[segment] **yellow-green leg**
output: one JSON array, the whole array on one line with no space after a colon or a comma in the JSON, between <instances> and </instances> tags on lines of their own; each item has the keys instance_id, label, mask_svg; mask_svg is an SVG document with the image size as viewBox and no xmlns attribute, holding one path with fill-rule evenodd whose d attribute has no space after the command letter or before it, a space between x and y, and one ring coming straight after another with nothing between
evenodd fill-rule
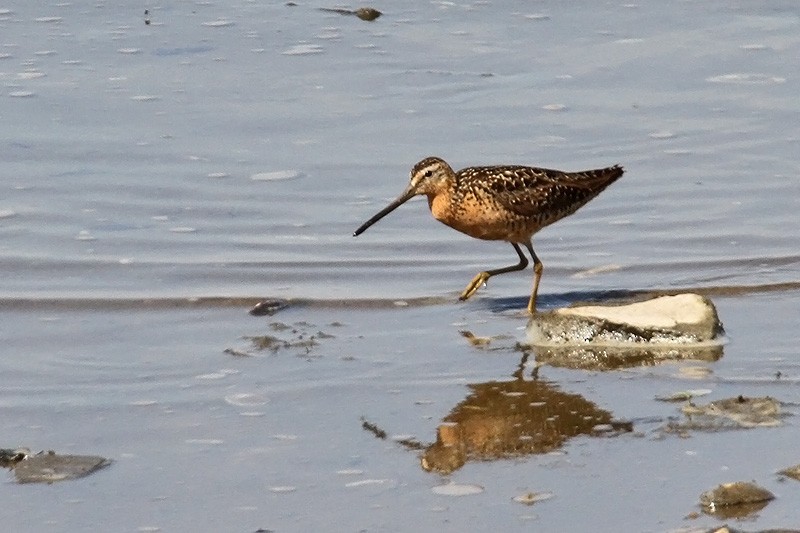
<instances>
[{"instance_id":1,"label":"yellow-green leg","mask_svg":"<svg viewBox=\"0 0 800 533\"><path fill-rule=\"evenodd\" d=\"M534 264L533 266L534 274L534 281L532 293L529 301L528 308L529 314L534 315L536 312L536 303L539 284L543 270L543 264L533 250L532 244L529 242L525 244L531 256Z\"/></svg>"},{"instance_id":2,"label":"yellow-green leg","mask_svg":"<svg viewBox=\"0 0 800 533\"><path fill-rule=\"evenodd\" d=\"M487 282L489 278L495 275L516 271L523 270L527 267L529 263L518 244L511 242L520 259L518 264L511 266L482 272L478 273L463 291L459 299L463 301L472 296L481 286ZM532 252L530 244L525 245ZM533 253L533 258L537 257ZM534 298L534 308L535 306L535 296ZM538 258L534 260L539 261ZM538 278L537 283L538 286Z\"/></svg>"}]
</instances>

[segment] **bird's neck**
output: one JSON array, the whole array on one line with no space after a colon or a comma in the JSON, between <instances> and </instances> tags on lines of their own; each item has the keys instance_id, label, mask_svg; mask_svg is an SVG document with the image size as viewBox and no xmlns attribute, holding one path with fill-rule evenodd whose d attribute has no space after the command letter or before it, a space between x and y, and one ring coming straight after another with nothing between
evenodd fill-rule
<instances>
[{"instance_id":1,"label":"bird's neck","mask_svg":"<svg viewBox=\"0 0 800 533\"><path fill-rule=\"evenodd\" d=\"M452 217L452 213L453 207L449 190L444 190L437 193L432 193L427 195L429 207L434 218L447 224Z\"/></svg>"}]
</instances>

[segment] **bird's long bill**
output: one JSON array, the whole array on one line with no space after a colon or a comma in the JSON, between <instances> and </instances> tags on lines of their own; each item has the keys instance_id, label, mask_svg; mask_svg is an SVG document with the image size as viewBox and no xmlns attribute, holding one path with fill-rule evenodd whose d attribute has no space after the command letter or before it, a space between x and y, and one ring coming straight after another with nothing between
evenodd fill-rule
<instances>
[{"instance_id":1,"label":"bird's long bill","mask_svg":"<svg viewBox=\"0 0 800 533\"><path fill-rule=\"evenodd\" d=\"M409 186L400 196L360 226L353 234L353 236L357 236L364 232L371 226L390 213L415 195L413 189Z\"/></svg>"}]
</instances>

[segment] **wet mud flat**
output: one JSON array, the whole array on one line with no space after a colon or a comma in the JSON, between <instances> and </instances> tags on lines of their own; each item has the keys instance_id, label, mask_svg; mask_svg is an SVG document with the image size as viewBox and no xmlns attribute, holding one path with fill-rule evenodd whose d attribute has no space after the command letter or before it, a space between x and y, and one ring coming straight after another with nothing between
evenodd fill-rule
<instances>
[{"instance_id":1,"label":"wet mud flat","mask_svg":"<svg viewBox=\"0 0 800 533\"><path fill-rule=\"evenodd\" d=\"M112 309L31 304L0 312L7 331L2 369L6 382L0 397L6 427L4 447L25 446L74 454L98 454L114 462L84 478L50 484L16 485L11 474L0 490L9 510L3 522L16 531L93 528L181 530L219 528L242 531L323 528L335 521L348 529L385 530L497 527L551 531L666 531L685 528L702 531L728 524L735 530L754 531L800 524L796 505L800 483L780 471L799 464L795 415L800 406L800 364L796 357L797 335L790 318L800 299L796 292L713 298L729 339L720 357L709 359L644 360L603 370L553 366L524 344L526 317L504 301L481 298L476 303L387 301L367 306L307 302L289 305L270 316L250 317L245 305L119 305ZM701 495L719 485L752 480L775 497L740 514L710 514L700 505ZM765 425L704 422L701 416L739 398L773 399Z\"/></svg>"}]
</instances>

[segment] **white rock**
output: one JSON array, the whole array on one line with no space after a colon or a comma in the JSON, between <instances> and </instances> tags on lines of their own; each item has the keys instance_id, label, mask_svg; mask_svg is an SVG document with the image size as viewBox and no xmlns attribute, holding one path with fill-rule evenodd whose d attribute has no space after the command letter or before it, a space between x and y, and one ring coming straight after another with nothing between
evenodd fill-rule
<instances>
[{"instance_id":1,"label":"white rock","mask_svg":"<svg viewBox=\"0 0 800 533\"><path fill-rule=\"evenodd\" d=\"M578 345L589 344L612 345L641 344L650 345L699 344L719 341L723 331L713 304L709 299L697 294L681 294L673 296L661 296L646 301L623 305L600 305L563 308L547 313L541 313L533 317L528 326L529 342L534 345Z\"/></svg>"},{"instance_id":2,"label":"white rock","mask_svg":"<svg viewBox=\"0 0 800 533\"><path fill-rule=\"evenodd\" d=\"M681 294L673 296L664 296L642 302L619 306L589 306L558 309L556 312L562 315L568 315L597 318L620 324L627 324L642 328L676 328L683 324L699 324L710 319L710 314L716 315L709 300L697 294Z\"/></svg>"}]
</instances>

